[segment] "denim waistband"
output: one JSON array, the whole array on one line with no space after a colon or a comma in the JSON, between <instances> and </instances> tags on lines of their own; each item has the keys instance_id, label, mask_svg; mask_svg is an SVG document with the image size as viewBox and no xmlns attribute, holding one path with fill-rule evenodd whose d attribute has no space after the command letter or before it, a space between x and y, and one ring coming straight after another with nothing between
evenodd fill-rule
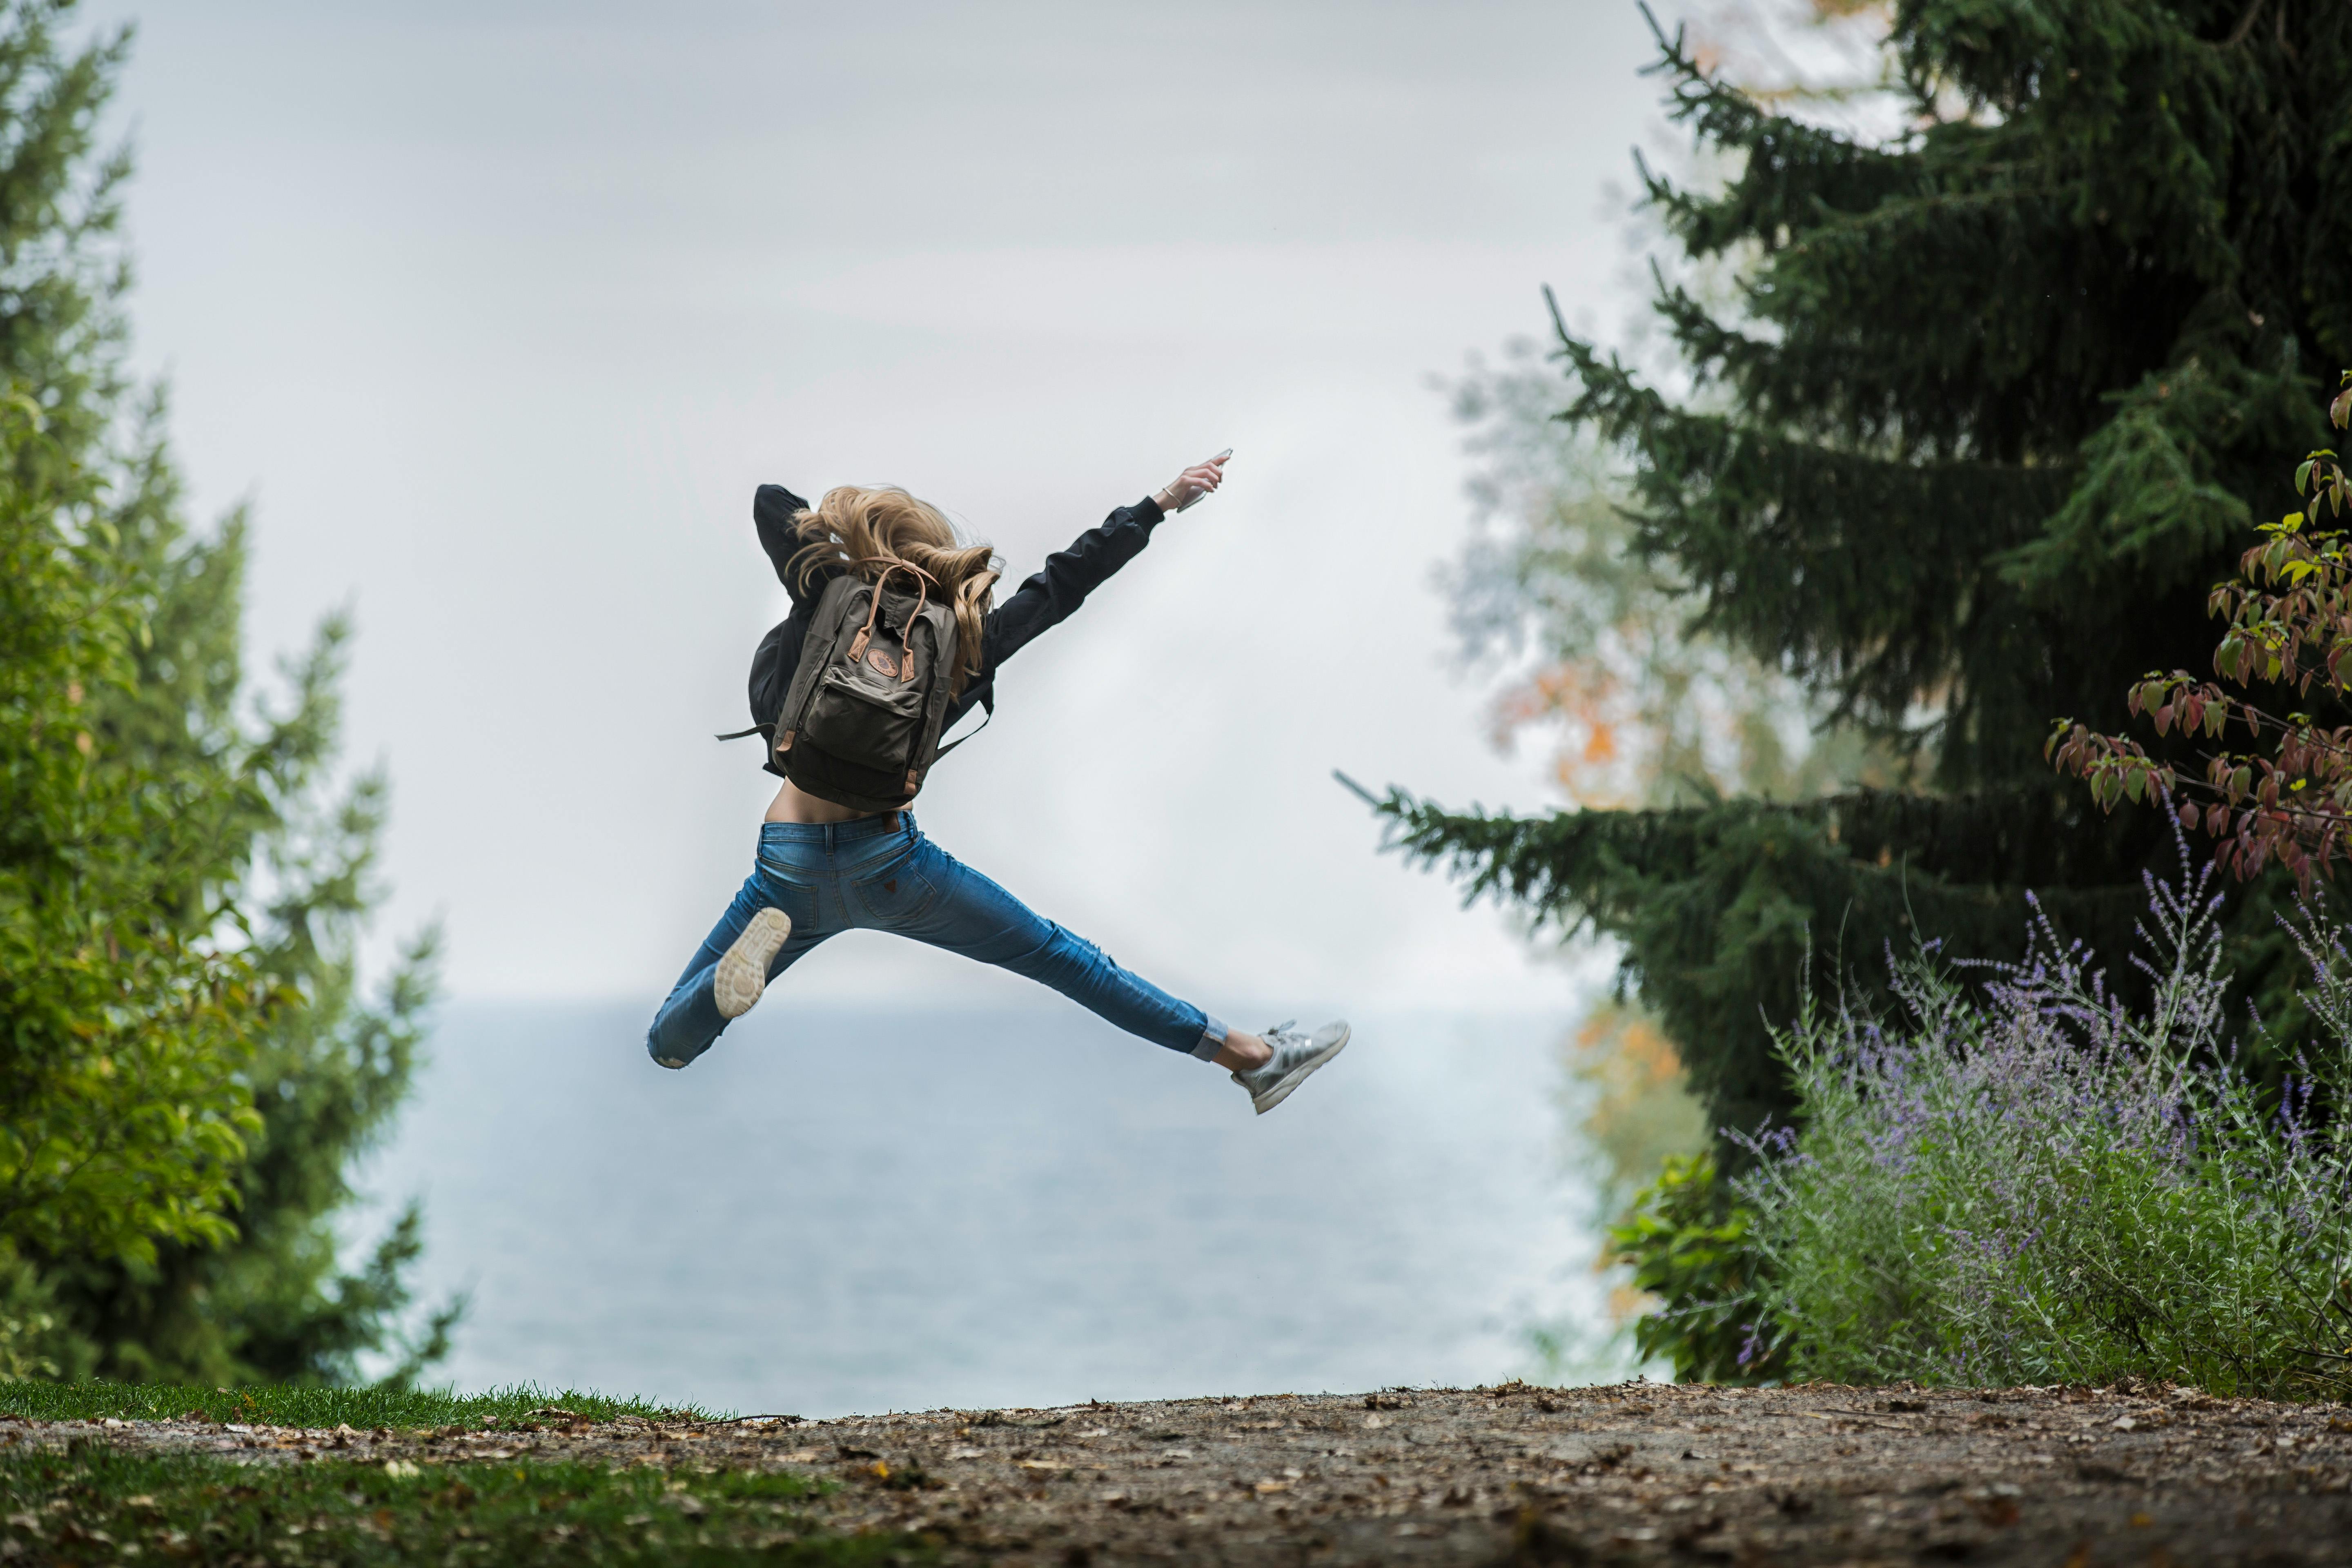
<instances>
[{"instance_id":1,"label":"denim waistband","mask_svg":"<svg viewBox=\"0 0 2352 1568\"><path fill-rule=\"evenodd\" d=\"M762 822L761 832L761 841L825 845L828 848L870 839L908 833L915 827L911 811L900 811L831 824Z\"/></svg>"}]
</instances>

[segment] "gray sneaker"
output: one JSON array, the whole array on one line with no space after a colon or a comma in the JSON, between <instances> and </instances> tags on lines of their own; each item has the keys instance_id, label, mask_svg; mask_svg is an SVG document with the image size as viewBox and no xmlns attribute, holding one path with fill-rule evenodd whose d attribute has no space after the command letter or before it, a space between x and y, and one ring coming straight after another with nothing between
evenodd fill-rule
<instances>
[{"instance_id":1,"label":"gray sneaker","mask_svg":"<svg viewBox=\"0 0 2352 1568\"><path fill-rule=\"evenodd\" d=\"M1293 1019L1265 1031L1261 1037L1274 1052L1266 1065L1251 1072L1234 1072L1232 1079L1251 1093L1255 1111L1261 1115L1276 1107L1311 1074L1332 1058L1347 1045L1351 1031L1345 1021L1328 1022L1310 1036L1296 1032Z\"/></svg>"},{"instance_id":2,"label":"gray sneaker","mask_svg":"<svg viewBox=\"0 0 2352 1568\"><path fill-rule=\"evenodd\" d=\"M783 910L770 906L758 910L716 965L713 994L721 1017L730 1020L751 1010L763 993L770 964L791 934L791 921Z\"/></svg>"}]
</instances>

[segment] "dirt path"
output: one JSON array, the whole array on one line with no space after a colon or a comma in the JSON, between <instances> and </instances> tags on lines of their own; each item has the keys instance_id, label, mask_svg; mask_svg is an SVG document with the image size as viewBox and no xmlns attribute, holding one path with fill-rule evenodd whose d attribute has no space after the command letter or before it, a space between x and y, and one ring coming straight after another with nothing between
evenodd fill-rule
<instances>
[{"instance_id":1,"label":"dirt path","mask_svg":"<svg viewBox=\"0 0 2352 1568\"><path fill-rule=\"evenodd\" d=\"M567 1423L564 1411L540 1412L541 1429L442 1434L301 1432L177 1423L13 1425L17 1442L89 1440L216 1451L236 1462L296 1462L319 1458L430 1464L476 1458L593 1458L679 1468L793 1468L844 1483L813 1510L834 1528L916 1530L939 1539L950 1560L1034 1563L1908 1563L1948 1561L2061 1564L2352 1564L2352 1409L2220 1401L2167 1390L1733 1390L1648 1384L1556 1391L1513 1384L1493 1389L1194 1400L1002 1412L943 1411L814 1422L772 1417L729 1424Z\"/></svg>"}]
</instances>

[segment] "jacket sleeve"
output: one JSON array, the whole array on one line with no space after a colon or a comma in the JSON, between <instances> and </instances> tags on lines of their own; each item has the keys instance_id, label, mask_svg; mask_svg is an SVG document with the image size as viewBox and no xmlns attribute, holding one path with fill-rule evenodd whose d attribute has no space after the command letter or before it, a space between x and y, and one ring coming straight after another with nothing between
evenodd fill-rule
<instances>
[{"instance_id":1,"label":"jacket sleeve","mask_svg":"<svg viewBox=\"0 0 2352 1568\"><path fill-rule=\"evenodd\" d=\"M790 562L801 545L793 526L797 514L808 509L808 502L781 485L763 484L755 492L753 517L760 542L771 561L779 581L785 586L796 610L814 595L804 595L788 570ZM820 588L826 573L821 573L811 588Z\"/></svg>"},{"instance_id":2,"label":"jacket sleeve","mask_svg":"<svg viewBox=\"0 0 2352 1568\"><path fill-rule=\"evenodd\" d=\"M1042 570L1026 579L1013 595L992 611L983 625L980 684L992 677L996 668L1041 633L1063 621L1082 604L1089 594L1143 550L1164 514L1157 500L1148 498L1137 504L1114 510L1102 524L1087 531L1067 548L1049 555Z\"/></svg>"}]
</instances>

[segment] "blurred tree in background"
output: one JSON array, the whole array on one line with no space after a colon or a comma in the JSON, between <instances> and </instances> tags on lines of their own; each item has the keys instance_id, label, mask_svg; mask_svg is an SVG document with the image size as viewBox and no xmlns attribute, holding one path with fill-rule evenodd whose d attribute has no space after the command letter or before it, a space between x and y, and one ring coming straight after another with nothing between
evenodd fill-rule
<instances>
[{"instance_id":1,"label":"blurred tree in background","mask_svg":"<svg viewBox=\"0 0 2352 1568\"><path fill-rule=\"evenodd\" d=\"M409 1300L400 1275L420 1247L413 1205L355 1273L340 1268L332 1217L352 1197L345 1173L405 1093L430 984L431 938L413 943L377 1005L357 998L352 942L376 894L369 877L385 794L380 775L333 783L343 622L331 616L273 707L248 688L240 651L245 523L233 516L209 539L188 531L157 397L135 386L122 367L128 264L116 236L127 157L99 153L96 123L127 50L127 34L73 47L58 36L71 7L26 0L0 14L0 1373L203 1381L350 1379L362 1352L393 1351L404 1372L442 1352L454 1310L436 1314L415 1344L401 1341L394 1321Z\"/></svg>"},{"instance_id":2,"label":"blurred tree in background","mask_svg":"<svg viewBox=\"0 0 2352 1568\"><path fill-rule=\"evenodd\" d=\"M1838 724L1804 686L1725 638L1688 628L1678 584L1662 563L1641 554L1624 487L1598 442L1558 424L1559 378L1535 363L1532 344L1516 344L1503 366L1476 365L1451 388L1455 417L1473 430L1468 448L1482 461L1471 486L1475 510L1471 543L1446 579L1456 630L1471 660L1508 660L1513 668L1492 710L1494 740L1507 748L1534 734L1553 743L1553 775L1570 798L1583 807L1661 806L1711 802L1730 792L1802 799L1858 773L1886 771L1859 731Z\"/></svg>"},{"instance_id":3,"label":"blurred tree in background","mask_svg":"<svg viewBox=\"0 0 2352 1568\"><path fill-rule=\"evenodd\" d=\"M2103 816L2041 755L2053 716L2120 729L2125 689L2144 671L2202 664L2213 643L2202 603L2294 458L2324 437L2325 373L2352 357L2352 8L2262 0L1902 0L1888 15L1884 72L1899 110L1885 130L1842 128L1728 85L1679 37L1660 40L1672 110L1723 178L1707 195L1643 168L1647 202L1690 266L1727 272L1727 303L1662 271L1652 310L1673 367L1646 371L1559 327L1564 433L1622 466L1627 541L1698 650L1763 695L1785 680L1816 733L1852 733L1892 772L1824 795L1825 770L1773 783L1699 758L1665 804L1521 817L1452 813L1397 791L1384 803L1402 846L1540 915L1620 939L1628 979L1681 1050L1715 1124L1751 1127L1790 1108L1767 1026L1795 1016L1801 985L1884 997L1886 957L1932 935L1952 954L2012 956L2021 946L2029 887L2067 933L2125 952L2166 824L2154 810ZM2232 965L2290 1034L2288 945L2273 926L2277 888L2257 883L2231 909ZM1570 654L1588 632L1549 611L1536 583L1514 590Z\"/></svg>"},{"instance_id":4,"label":"blurred tree in background","mask_svg":"<svg viewBox=\"0 0 2352 1568\"><path fill-rule=\"evenodd\" d=\"M1508 673L1491 710L1496 745L1549 744L1554 778L1582 806L1672 805L1742 791L1801 798L1856 763L1851 732L1818 737L1803 689L1718 637L1683 635L1684 612L1664 573L1636 554L1622 488L1598 444L1557 424L1558 381L1522 342L1496 366L1476 362L1448 391L1475 457L1473 541L1445 579L1465 654L1474 663L1505 663ZM1561 1107L1575 1134L1570 1149L1593 1186L1603 1222L1633 1223L1635 1204L1666 1163L1706 1149L1709 1127L1676 1048L1640 1002L1622 995L1600 1002L1561 1046L1567 1078ZM1612 1245L1593 1259L1610 1283L1606 1332L1578 1313L1534 1327L1530 1336L1548 1380L1609 1376L1630 1347L1645 1360L1655 1352L1633 1320L1658 1304L1650 1289L1663 1279Z\"/></svg>"}]
</instances>

